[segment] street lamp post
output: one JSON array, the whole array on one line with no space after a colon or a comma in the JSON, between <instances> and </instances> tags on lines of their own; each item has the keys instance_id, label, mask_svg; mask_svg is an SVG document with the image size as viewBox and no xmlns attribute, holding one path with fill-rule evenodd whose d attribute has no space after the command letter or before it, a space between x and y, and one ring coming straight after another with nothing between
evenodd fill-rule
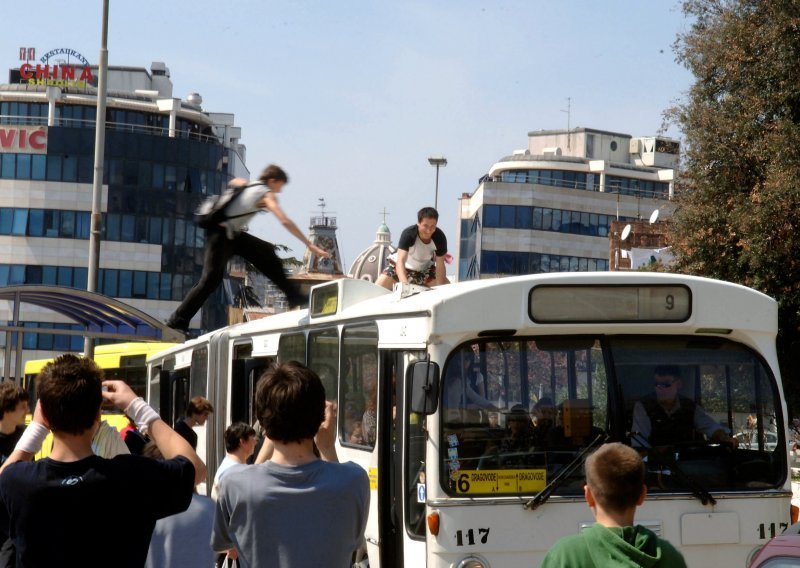
<instances>
[{"instance_id":1,"label":"street lamp post","mask_svg":"<svg viewBox=\"0 0 800 568\"><path fill-rule=\"evenodd\" d=\"M438 196L439 174L439 168L447 165L447 159L443 156L432 156L428 158L430 165L435 166L436 170L435 200L434 208L438 210Z\"/></svg>"},{"instance_id":2,"label":"street lamp post","mask_svg":"<svg viewBox=\"0 0 800 568\"><path fill-rule=\"evenodd\" d=\"M107 49L109 0L103 0L101 44L98 67L97 107L96 116L94 170L92 194L92 209L90 227L89 258L88 265L87 291L96 292L99 269L100 251L100 242L102 227L102 219L101 206L103 174L107 85L108 47ZM94 354L94 342L92 338L86 337L84 341L84 357L93 358Z\"/></svg>"}]
</instances>

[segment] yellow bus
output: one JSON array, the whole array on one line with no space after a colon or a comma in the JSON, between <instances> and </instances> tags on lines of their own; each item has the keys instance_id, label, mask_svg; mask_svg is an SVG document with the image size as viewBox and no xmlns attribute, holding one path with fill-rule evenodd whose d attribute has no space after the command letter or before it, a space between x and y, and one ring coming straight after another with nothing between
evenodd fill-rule
<instances>
[{"instance_id":1,"label":"yellow bus","mask_svg":"<svg viewBox=\"0 0 800 568\"><path fill-rule=\"evenodd\" d=\"M95 348L94 360L103 371L106 379L119 379L124 381L139 395L144 397L146 393L147 381L147 371L146 362L147 358L176 345L172 343L156 342L128 342L124 343L101 345ZM36 383L36 378L39 373L53 358L26 361L24 368L24 376L21 386L28 392L30 399L30 408L34 408L37 400ZM124 414L115 409L103 409L103 419L113 426L120 430L126 426L128 421ZM37 454L37 459L46 456L53 444L49 435L43 446L43 451ZM31 422L29 416L27 422Z\"/></svg>"}]
</instances>

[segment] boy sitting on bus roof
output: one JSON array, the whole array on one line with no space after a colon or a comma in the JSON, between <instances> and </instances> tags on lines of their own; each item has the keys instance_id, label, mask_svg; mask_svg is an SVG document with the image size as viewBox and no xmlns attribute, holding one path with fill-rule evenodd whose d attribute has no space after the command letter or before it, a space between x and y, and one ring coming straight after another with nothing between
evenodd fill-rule
<instances>
[{"instance_id":1,"label":"boy sitting on bus roof","mask_svg":"<svg viewBox=\"0 0 800 568\"><path fill-rule=\"evenodd\" d=\"M619 443L610 443L602 446L587 459L585 464L586 482L584 489L585 499L596 519L596 523L579 534L561 538L549 551L541 564L542 568L592 568L648 566L646 567L685 568L686 564L681 554L670 543L643 526L634 524L635 509L645 501L646 492L644 463L636 450Z\"/></svg>"},{"instance_id":2,"label":"boy sitting on bus roof","mask_svg":"<svg viewBox=\"0 0 800 568\"><path fill-rule=\"evenodd\" d=\"M447 255L447 241L444 232L437 227L439 213L432 207L425 207L419 210L417 224L408 227L401 233L397 251L388 258L388 265L375 283L391 290L395 282L429 286L449 283L445 270L445 259Z\"/></svg>"},{"instance_id":3,"label":"boy sitting on bus roof","mask_svg":"<svg viewBox=\"0 0 800 568\"><path fill-rule=\"evenodd\" d=\"M186 510L190 502L194 484L205 479L206 468L189 444L160 419L157 413L121 381L103 381L102 372L92 360L67 354L59 357L44 367L37 380L39 398L33 419L0 472L0 533L11 536L17 551L18 566L81 566L93 559L124 567L140 567L144 565L155 520ZM151 437L167 459L160 462L141 456L122 455L105 460L92 452L92 437L98 426L103 398L123 410ZM124 538L120 537L118 524L101 521L114 506L122 507L127 522ZM50 456L35 462L27 462L39 449L49 429L53 431L54 445Z\"/></svg>"}]
</instances>

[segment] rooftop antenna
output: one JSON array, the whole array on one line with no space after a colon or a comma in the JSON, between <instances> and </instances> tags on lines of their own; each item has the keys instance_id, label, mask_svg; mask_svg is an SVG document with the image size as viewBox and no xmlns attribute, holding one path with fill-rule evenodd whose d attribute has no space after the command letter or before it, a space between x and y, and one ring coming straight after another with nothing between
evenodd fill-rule
<instances>
[{"instance_id":1,"label":"rooftop antenna","mask_svg":"<svg viewBox=\"0 0 800 568\"><path fill-rule=\"evenodd\" d=\"M571 125L571 97L567 97L567 110L562 109L561 112L565 112L567 115L567 149L569 150L571 147L571 129L570 131Z\"/></svg>"},{"instance_id":2,"label":"rooftop antenna","mask_svg":"<svg viewBox=\"0 0 800 568\"><path fill-rule=\"evenodd\" d=\"M325 199L321 197L322 198L318 198L318 206L320 207L321 211L321 215L324 219L325 213L324 208L325 210L326 204Z\"/></svg>"}]
</instances>

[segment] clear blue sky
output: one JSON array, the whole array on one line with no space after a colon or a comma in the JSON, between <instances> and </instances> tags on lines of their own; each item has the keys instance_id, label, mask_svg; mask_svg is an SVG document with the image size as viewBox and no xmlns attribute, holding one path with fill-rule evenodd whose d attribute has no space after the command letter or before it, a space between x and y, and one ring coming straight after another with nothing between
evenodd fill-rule
<instances>
[{"instance_id":1,"label":"clear blue sky","mask_svg":"<svg viewBox=\"0 0 800 568\"><path fill-rule=\"evenodd\" d=\"M528 131L567 127L567 96L572 100L571 125L653 136L661 126L663 110L685 94L693 77L676 63L672 45L677 35L688 27L677 1L575 0L348 2L243 0L176 2L161 0L111 1L109 28L109 64L150 68L151 61L164 61L170 69L176 97L199 91L206 111L234 113L236 124L242 128L252 175L272 161L284 167L292 179L280 201L289 215L306 231L310 216L319 213L317 198L324 197L339 223L339 242L347 269L358 253L373 241L384 206L390 213L387 219L395 244L401 230L414 222L417 209L433 204L435 174L426 157L442 153L450 164L440 171L439 199L440 221L454 253L457 197L476 188L478 179L500 158L526 146ZM50 0L3 2L1 52L6 68L17 67L19 46L34 46L40 54L57 47L73 47L95 64L99 55L102 1L67 2ZM290 246L298 257L304 247L265 214L251 228L256 235ZM673 127L666 134L680 137Z\"/></svg>"}]
</instances>

